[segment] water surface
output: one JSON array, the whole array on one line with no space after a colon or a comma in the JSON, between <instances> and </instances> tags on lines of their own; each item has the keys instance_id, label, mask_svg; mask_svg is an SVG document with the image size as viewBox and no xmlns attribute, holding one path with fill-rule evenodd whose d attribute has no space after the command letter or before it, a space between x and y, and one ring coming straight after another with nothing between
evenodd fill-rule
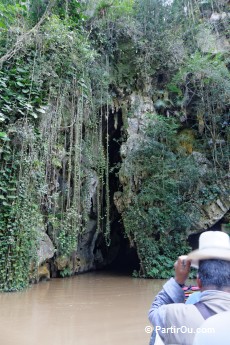
<instances>
[{"instance_id":1,"label":"water surface","mask_svg":"<svg viewBox=\"0 0 230 345\"><path fill-rule=\"evenodd\" d=\"M0 315L0 345L148 345L150 335L145 332L145 327L149 325L147 314L153 297L161 288L164 281L156 280L138 279L111 273L90 273L64 279L53 279L49 282L43 282L33 286L25 291L14 293L0 293L1 310Z\"/></svg>"}]
</instances>

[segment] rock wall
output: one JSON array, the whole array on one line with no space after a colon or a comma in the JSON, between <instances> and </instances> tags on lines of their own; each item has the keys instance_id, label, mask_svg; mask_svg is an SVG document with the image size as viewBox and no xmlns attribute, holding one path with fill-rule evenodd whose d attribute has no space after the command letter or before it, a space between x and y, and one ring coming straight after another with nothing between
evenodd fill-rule
<instances>
[{"instance_id":1,"label":"rock wall","mask_svg":"<svg viewBox=\"0 0 230 345\"><path fill-rule=\"evenodd\" d=\"M91 214L88 214L88 223L85 231L79 236L76 250L71 257L63 256L56 256L54 246L47 234L43 233L40 244L39 253L39 266L38 277L47 279L51 276L57 276L58 272L62 272L69 268L72 274L85 272L103 267L114 260L119 250L119 243L116 239L117 230L113 232L113 236L114 240L110 248L106 248L102 232L97 233L97 193L98 181L96 175L91 172L87 174L91 176L89 193L91 202ZM113 111L111 117L115 119L118 110L122 108L123 123L122 134L122 144L120 147L120 154L122 161L119 171L119 178L120 186L119 190L115 190L112 196L114 204L118 212L122 215L130 205L131 201L140 188L142 179L146 177L144 169L140 175L136 174L130 176L129 156L138 148L145 136L145 132L147 121L147 115L150 113L155 113L154 103L152 97L144 95L140 92L134 92L128 96L118 99L114 102ZM192 226L187 235L195 231L201 231L209 228L222 219L228 212L230 208L229 179L227 175L223 178L215 181L215 185L219 190L218 196L215 197L215 193L209 196L211 201L203 203L199 200L194 200L194 206L200 210L200 218ZM209 169L213 169L212 163L206 158L204 154L193 150L193 146L190 142L187 153L192 155L199 168L200 181L196 188L200 189L205 188L205 174ZM130 247L136 246L132 239L130 238ZM116 210L113 209L111 218ZM182 146L186 144L182 142Z\"/></svg>"},{"instance_id":2,"label":"rock wall","mask_svg":"<svg viewBox=\"0 0 230 345\"><path fill-rule=\"evenodd\" d=\"M198 167L199 180L197 184L197 191L209 189L207 197L197 199L190 195L193 200L193 206L198 210L200 215L187 231L187 236L194 231L202 231L210 228L229 214L230 204L230 175L224 172L214 181L212 187L206 180L206 172L214 169L214 165L204 152L199 152L196 147L197 138L192 127L194 123L190 124L188 114L190 110L186 103L186 94L183 100L182 108L173 112L167 107L170 103L167 91L164 90L164 82L160 81L165 72L159 71L159 76L146 76L145 82L141 81L142 87L134 91L123 89L113 85L113 101L110 105L110 123L109 127L110 143L114 140L121 142L119 155L121 159L117 170L120 186L112 188L110 195L112 202L110 221L112 225L117 211L122 216L138 193L146 173L144 169L130 175L130 165L129 158L142 144L145 138L148 114L162 113L164 117L178 116L181 123L181 129L178 138L179 144L187 154L191 156ZM103 230L98 233L97 226L98 221L97 216L98 204L97 191L100 187L98 182L98 178L94 170L87 167L84 172L89 178L89 196L90 204L87 224L84 232L79 235L76 248L71 257L56 254L54 247L48 233L44 234L40 242L39 253L40 277L50 277L46 270L51 271L51 276L56 276L62 271L69 270L71 274L85 272L102 267L114 260L119 250L119 240L117 241L117 230L111 229L112 245L107 249L103 236ZM214 54L225 53L229 52L229 43L225 35L216 34L205 24L200 26L195 38L197 45L201 52ZM207 20L214 26L229 19L229 13L212 13ZM186 57L183 41L177 41L178 48L173 53L176 60L181 63ZM196 118L199 136L204 134L204 125L202 109L200 114L190 114L190 120ZM120 138L115 135L112 127L117 128L118 112L122 117L122 123L119 124ZM106 143L106 132L103 128L103 142ZM136 245L131 237L129 239L131 247ZM114 179L115 175L110 173L110 179ZM118 154L113 151L110 156ZM220 144L226 145L229 143L221 142ZM82 162L86 161L83 157Z\"/></svg>"},{"instance_id":3,"label":"rock wall","mask_svg":"<svg viewBox=\"0 0 230 345\"><path fill-rule=\"evenodd\" d=\"M143 175L134 175L130 177L130 167L128 161L129 155L134 151L138 149L145 135L144 132L147 122L147 114L156 112L153 101L151 97L144 96L140 93L134 92L123 102L128 108L129 116L127 119L127 140L122 144L121 149L122 164L119 173L119 179L123 189L114 193L114 202L118 210L121 214L126 210L129 205L134 194L137 193L138 189L145 172L141 171ZM198 221L193 224L188 234L196 231L205 230L210 228L224 217L228 212L230 208L230 176L226 173L224 177L217 178L214 182L215 186L218 190L218 195L215 195L215 191L208 196L211 201L205 200L194 200L194 206L200 210L200 217ZM206 157L203 153L193 151L193 148L195 139L192 133L186 140L184 132L181 144L186 150L187 154L191 154L199 168L199 172L200 180L197 189L205 188L207 182L205 180L205 175L208 170L214 169L213 165ZM187 137L188 130L185 130Z\"/></svg>"}]
</instances>

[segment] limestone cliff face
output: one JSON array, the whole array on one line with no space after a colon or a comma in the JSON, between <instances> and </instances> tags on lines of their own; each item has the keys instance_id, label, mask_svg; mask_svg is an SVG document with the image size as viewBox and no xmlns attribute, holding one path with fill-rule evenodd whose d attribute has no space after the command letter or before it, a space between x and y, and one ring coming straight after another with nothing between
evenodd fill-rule
<instances>
[{"instance_id":1,"label":"limestone cliff face","mask_svg":"<svg viewBox=\"0 0 230 345\"><path fill-rule=\"evenodd\" d=\"M71 257L63 255L57 255L51 240L48 235L44 233L40 243L39 252L39 263L41 268L38 272L38 276L42 278L46 278L50 276L46 270L51 271L51 276L56 276L60 272L68 270L73 274L85 272L105 266L115 258L119 250L119 241L112 243L111 247L106 249L102 232L97 232L97 215L98 201L97 197L98 185L98 177L92 170L88 170L86 174L88 177L88 188L90 206L89 209L87 225L85 231L78 236L76 250L72 253ZM120 152L121 162L119 170L119 178L120 186L119 190L113 190L113 201L116 208L121 217L122 217L142 187L142 183L146 176L146 172L143 168L130 175L130 156L143 145L146 139L146 130L148 119L148 114L156 114L153 98L149 96L144 95L140 92L134 92L128 96L115 100L114 105L111 109L111 117L116 127L116 122L117 110L122 109L123 124L122 133L122 144L120 147ZM208 192L208 201L204 196L203 200L194 198L194 194L189 196L193 199L194 208L199 209L199 219L196 219L187 232L187 236L193 232L210 228L227 214L230 208L229 177L226 173L224 177L216 179L213 183L213 192ZM194 164L198 166L199 181L196 186L197 190L206 190L206 173L214 168L212 162L208 160L204 153L194 151L196 137L187 130L180 133L178 142L185 150L187 155L193 157ZM129 237L130 247L139 245L133 242L133 238ZM116 211L114 207L111 211L111 218L113 218ZM112 236L116 237L116 231L112 231Z\"/></svg>"},{"instance_id":2,"label":"limestone cliff face","mask_svg":"<svg viewBox=\"0 0 230 345\"><path fill-rule=\"evenodd\" d=\"M96 244L102 234L97 231L97 201L98 179L94 171L92 170L86 171L88 187L88 198L90 205L88 205L88 212L84 211L86 219L85 218L86 225L85 229L81 234L77 235L76 247L72 251L71 255L59 254L56 248L57 244L51 230L48 229L47 234L42 230L38 247L38 259L39 268L37 272L37 280L43 279L47 279L58 276L64 272L64 276L69 275L86 272L96 269L97 267L105 265L106 261L102 253L102 249ZM49 224L52 230L53 225ZM44 273L46 270L47 274Z\"/></svg>"},{"instance_id":3,"label":"limestone cliff face","mask_svg":"<svg viewBox=\"0 0 230 345\"><path fill-rule=\"evenodd\" d=\"M123 107L126 106L130 115L126 120L126 126L127 138L125 142L121 145L120 151L122 159L122 164L119 173L119 179L122 186L123 192L119 191L114 193L114 202L119 212L122 213L127 207L130 203L133 195L138 188L138 181L141 181L142 176L134 175L130 177L129 171L130 169L128 161L129 156L138 149L141 143L145 136L144 132L147 122L147 117L146 117L148 113L155 113L153 101L151 97L144 96L140 93L133 92L127 99L124 103Z\"/></svg>"},{"instance_id":4,"label":"limestone cliff face","mask_svg":"<svg viewBox=\"0 0 230 345\"><path fill-rule=\"evenodd\" d=\"M86 203L77 206L80 214L84 214L85 230L77 234L76 246L72 251L71 255L59 254L57 250L57 243L52 236L52 222L51 231L47 230L39 244L39 264L42 268L39 274L43 276L50 276L45 273L47 269L51 271L51 276L57 276L63 271L66 275L84 272L102 267L111 262L119 252L118 230L114 226L117 220L121 223L127 210L133 205L133 201L139 194L146 179L151 178L154 185L154 174L150 177L144 166L132 171L132 156L149 140L146 136L149 114L160 114L165 118L175 117L181 125L177 134L177 146L169 153L173 159L177 160L177 152L181 150L185 156L189 158L196 169L197 181L193 189L186 191L186 199L196 211L197 216L192 218L187 208L183 217L191 220L190 224L185 231L187 236L191 233L208 229L224 218L228 219L230 204L230 175L215 162L211 154L212 147L227 148L228 142L219 135L214 140L208 130L211 126L202 102L198 108L200 94L192 91L199 82L204 86L208 79L214 80L216 76L209 73L213 63L203 70L195 75L191 82L190 90L186 87L193 72L188 70L182 78L183 99L180 89L174 85L174 99L171 101L167 87L169 79L165 70L156 71L154 76L148 75L134 87L134 83L138 78L134 72L132 87L126 88L116 85L111 85L111 98L105 108L109 108L109 122L104 113L98 120L101 124L103 155L107 150L107 134L109 138L109 159L110 169L116 173L109 173L109 182L110 214L111 234L112 242L110 247L106 246L104 237L106 213L105 207L106 191L105 183L100 180L104 172L97 172L93 161L99 159L95 148L99 143L97 142L91 153L91 161L82 153L80 162L84 177L81 183L83 187L87 186ZM204 54L225 54L229 52L229 42L225 35L211 29L205 24L200 26L194 38L199 49ZM55 178L59 195L73 194L73 177L60 176L57 172ZM186 57L186 48L182 38L172 44L172 59L182 65ZM210 25L226 24L229 19L229 13L212 13L207 20ZM56 171L62 166L67 166L70 153L56 149L56 156L60 161L56 167ZM115 71L119 73L119 66L124 65L132 59L133 50L128 50L123 54L130 54L116 66ZM85 117L84 137L91 136L91 129L87 128L86 122L90 121L90 109ZM130 245L136 248L138 253L141 249L133 237L126 234L129 239ZM208 180L207 176L212 171L216 171L215 176ZM147 239L157 244L157 238L152 238L150 234ZM223 120L222 127L224 131L228 123ZM66 191L66 186L69 182L70 191ZM101 228L98 232L98 222L102 223ZM167 237L170 233L169 229L163 236ZM228 112L224 104L222 111ZM155 145L160 147L161 143L156 141ZM200 142L205 143L205 148L201 147ZM130 36L125 43L130 44ZM101 113L106 112L102 105ZM175 93L179 97L175 101ZM193 177L188 175L187 181ZM102 212L98 217L100 207ZM120 144L113 146L115 142ZM139 256L140 262L143 257Z\"/></svg>"},{"instance_id":5,"label":"limestone cliff face","mask_svg":"<svg viewBox=\"0 0 230 345\"><path fill-rule=\"evenodd\" d=\"M202 230L210 228L223 218L228 212L230 208L230 195L229 191L230 181L230 177L226 174L223 178L219 178L213 183L219 190L217 195L215 195L215 192L210 195L211 202L204 199L204 203L194 200L194 202L199 209L201 214L200 218L198 222L194 224L194 230ZM204 155L203 155L198 152L193 152L193 156L199 165L200 169L200 182L198 186L199 189L205 188L206 182L202 177L207 169L213 169L212 164L206 159Z\"/></svg>"},{"instance_id":6,"label":"limestone cliff face","mask_svg":"<svg viewBox=\"0 0 230 345\"><path fill-rule=\"evenodd\" d=\"M119 173L119 179L122 186L122 191L118 191L114 193L114 202L118 210L121 214L125 211L130 204L135 194L138 193L142 180L145 176L145 172L143 169L140 174L137 173L130 176L130 166L129 157L134 151L139 149L145 139L145 130L147 123L147 114L156 112L153 101L151 97L144 96L140 93L132 93L126 101L126 104L129 108L129 114L133 114L127 118L127 139L122 145L120 151L121 151L122 163ZM204 196L203 200L197 199L192 200L194 205L200 212L200 216L198 220L194 222L188 233L195 231L208 229L220 220L229 212L230 206L230 195L229 191L230 183L230 176L226 174L222 177L217 177L213 184L215 187L213 192L209 192L208 199ZM198 168L199 178L199 182L197 185L197 190L205 189L208 182L205 179L206 173L214 169L213 163L207 159L204 153L192 150L195 145L195 139L193 136L191 142L191 134L187 138L183 132L183 141L179 143L186 149L187 154L192 156L199 169ZM215 192L218 188L218 193ZM193 198L192 194L190 197Z\"/></svg>"}]
</instances>

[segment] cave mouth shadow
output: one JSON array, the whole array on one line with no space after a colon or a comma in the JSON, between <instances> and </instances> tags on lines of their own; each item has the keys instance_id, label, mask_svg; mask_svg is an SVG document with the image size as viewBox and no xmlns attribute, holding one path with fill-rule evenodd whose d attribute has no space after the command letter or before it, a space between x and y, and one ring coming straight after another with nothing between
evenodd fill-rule
<instances>
[{"instance_id":1,"label":"cave mouth shadow","mask_svg":"<svg viewBox=\"0 0 230 345\"><path fill-rule=\"evenodd\" d=\"M122 144L126 139L122 113L122 108L115 110L110 109L108 120L105 115L103 118L103 137L106 138L106 131L108 131L109 137L109 143L104 140L103 144L106 151L108 149L110 173L109 174L109 184L110 208L109 212L110 216L110 244L108 247L102 233L99 237L94 250L99 249L103 258L103 262L96 262L96 269L101 269L112 272L115 272L119 274L132 275L134 270L139 271L140 267L140 264L136 249L135 247L131 247L124 228L121 214L119 214L113 199L114 193L118 191L123 191L123 188L119 180L119 172L122 162L120 150ZM106 215L106 192L104 188L103 203L104 214ZM105 230L106 226L106 218L105 216L103 227Z\"/></svg>"},{"instance_id":2,"label":"cave mouth shadow","mask_svg":"<svg viewBox=\"0 0 230 345\"><path fill-rule=\"evenodd\" d=\"M140 264L136 249L135 247L131 247L129 240L125 234L123 226L121 219L117 218L111 226L111 232L110 236L111 242L109 246L106 245L105 240L101 238L100 244L99 246L101 251L103 255L104 260L103 265L99 265L97 268L98 269L107 271L121 275L127 275L131 276L134 271L140 271Z\"/></svg>"},{"instance_id":3,"label":"cave mouth shadow","mask_svg":"<svg viewBox=\"0 0 230 345\"><path fill-rule=\"evenodd\" d=\"M130 248L127 246L124 248L121 247L116 258L107 266L106 265L106 270L112 272L131 276L135 271L139 272L140 268L140 265L138 257L135 248Z\"/></svg>"},{"instance_id":4,"label":"cave mouth shadow","mask_svg":"<svg viewBox=\"0 0 230 345\"><path fill-rule=\"evenodd\" d=\"M117 231L116 233L116 237L117 253L114 257L112 261L106 266L106 269L112 272L114 272L127 275L131 275L135 271L139 271L140 269L140 264L136 249L135 247L130 247L130 244L128 238L124 236L124 235L123 231ZM113 246L113 241L111 241L111 246Z\"/></svg>"},{"instance_id":5,"label":"cave mouth shadow","mask_svg":"<svg viewBox=\"0 0 230 345\"><path fill-rule=\"evenodd\" d=\"M215 224L210 227L209 228L200 230L196 232L191 233L188 237L187 240L189 245L192 249L193 250L197 250L199 247L199 238L202 233L208 231L222 231L222 227L223 221L221 218L220 220L215 223Z\"/></svg>"}]
</instances>

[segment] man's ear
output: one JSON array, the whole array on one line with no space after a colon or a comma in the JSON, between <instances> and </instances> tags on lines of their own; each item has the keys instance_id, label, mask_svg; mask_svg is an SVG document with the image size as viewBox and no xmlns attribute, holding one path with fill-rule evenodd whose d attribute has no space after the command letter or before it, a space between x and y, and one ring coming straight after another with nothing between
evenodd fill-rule
<instances>
[{"instance_id":1,"label":"man's ear","mask_svg":"<svg viewBox=\"0 0 230 345\"><path fill-rule=\"evenodd\" d=\"M202 288L202 284L201 280L198 275L197 276L196 281L197 279L197 285L199 288L200 290Z\"/></svg>"}]
</instances>

